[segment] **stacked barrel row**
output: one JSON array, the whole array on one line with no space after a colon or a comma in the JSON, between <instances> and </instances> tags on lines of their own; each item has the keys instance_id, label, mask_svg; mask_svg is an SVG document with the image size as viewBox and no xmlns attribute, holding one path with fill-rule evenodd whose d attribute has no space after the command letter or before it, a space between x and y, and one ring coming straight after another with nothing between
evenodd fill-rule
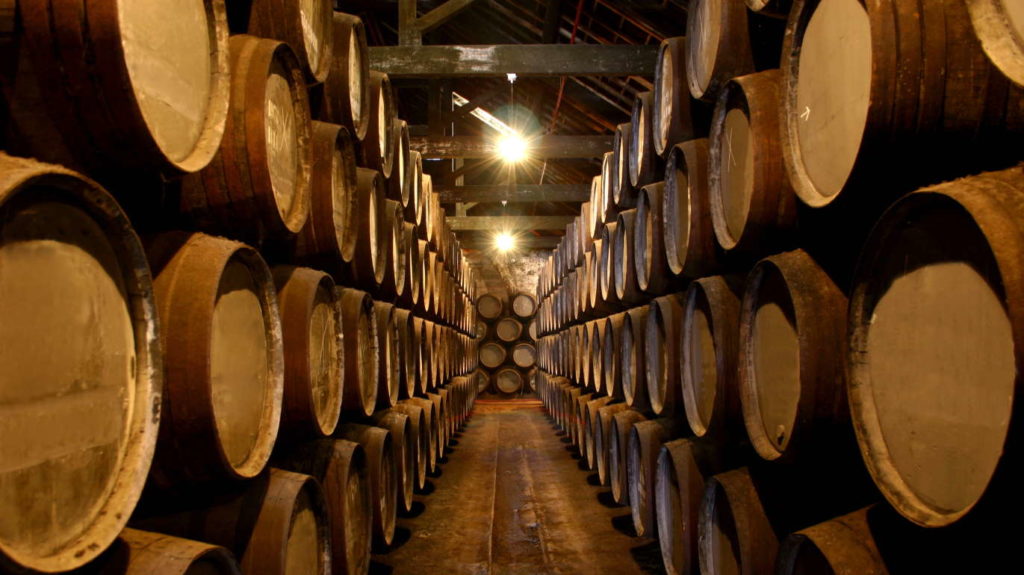
<instances>
[{"instance_id":1,"label":"stacked barrel row","mask_svg":"<svg viewBox=\"0 0 1024 575\"><path fill-rule=\"evenodd\" d=\"M2 572L323 574L368 572L371 547L391 544L397 509L412 510L414 489L424 489L452 436L470 414L477 388L465 376L476 368L474 279L415 152L409 152L407 125L396 117L388 76L368 70L364 24L326 1L204 0L162 3L119 0L89 6L50 0L22 0L15 10L0 10L6 35L2 69L4 154L0 154L0 306L3 310L0 399L4 445L0 452L0 568Z\"/></svg>"},{"instance_id":2,"label":"stacked barrel row","mask_svg":"<svg viewBox=\"0 0 1024 575\"><path fill-rule=\"evenodd\" d=\"M667 573L948 573L1021 567L1005 525L1023 505L1017 481L1022 463L1018 410L1024 322L1021 305L1024 186L1021 140L1024 97L1019 74L1021 29L1015 2L802 0L792 2L690 0L686 36L663 41L653 92L638 96L631 123L621 125L590 195L539 278L538 392L555 420L618 503L629 505L637 536L657 537Z\"/></svg>"},{"instance_id":3,"label":"stacked barrel row","mask_svg":"<svg viewBox=\"0 0 1024 575\"><path fill-rule=\"evenodd\" d=\"M480 394L487 392L509 397L533 390L532 383L535 375L536 353L536 301L532 295L524 293L514 294L509 302L493 294L485 293L477 299L477 334L479 365L475 376Z\"/></svg>"}]
</instances>

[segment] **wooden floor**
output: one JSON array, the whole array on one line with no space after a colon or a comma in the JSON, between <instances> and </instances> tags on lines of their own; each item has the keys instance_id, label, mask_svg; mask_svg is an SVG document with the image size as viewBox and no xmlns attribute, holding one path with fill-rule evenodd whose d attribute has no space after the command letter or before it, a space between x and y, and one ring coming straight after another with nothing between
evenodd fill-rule
<instances>
[{"instance_id":1,"label":"wooden floor","mask_svg":"<svg viewBox=\"0 0 1024 575\"><path fill-rule=\"evenodd\" d=\"M395 545L387 554L375 554L371 574L412 575L623 575L663 573L657 541L635 538L628 508L614 505L608 488L597 487L597 472L586 471L562 435L546 416L539 401L478 401L473 416L450 449L439 475L432 477L424 494L417 495L412 517L400 517Z\"/></svg>"}]
</instances>

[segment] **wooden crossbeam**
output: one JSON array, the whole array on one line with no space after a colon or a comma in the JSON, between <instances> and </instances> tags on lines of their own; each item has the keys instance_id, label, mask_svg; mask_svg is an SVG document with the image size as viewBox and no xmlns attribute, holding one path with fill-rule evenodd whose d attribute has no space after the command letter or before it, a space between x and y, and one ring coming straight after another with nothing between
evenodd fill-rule
<instances>
[{"instance_id":1,"label":"wooden crossbeam","mask_svg":"<svg viewBox=\"0 0 1024 575\"><path fill-rule=\"evenodd\" d=\"M502 76L512 73L522 76L654 76L658 49L657 45L539 44L509 44L505 45L452 45L422 46L410 45L371 47L369 51L370 67L396 77L465 77Z\"/></svg>"},{"instance_id":2,"label":"wooden crossbeam","mask_svg":"<svg viewBox=\"0 0 1024 575\"><path fill-rule=\"evenodd\" d=\"M574 220L574 216L470 216L460 217L456 216L445 218L453 231L506 231L510 232L532 230L562 230Z\"/></svg>"},{"instance_id":3,"label":"wooden crossbeam","mask_svg":"<svg viewBox=\"0 0 1024 575\"><path fill-rule=\"evenodd\" d=\"M538 185L518 185L514 186L500 185L435 186L434 191L440 194L442 203L474 202L479 203L494 203L504 201L515 203L548 202L586 202L590 196L590 186L586 184L578 185L570 184L562 185L558 184Z\"/></svg>"},{"instance_id":4,"label":"wooden crossbeam","mask_svg":"<svg viewBox=\"0 0 1024 575\"><path fill-rule=\"evenodd\" d=\"M541 237L531 236L523 236L516 238L516 247L523 249L552 249L558 246L562 236L545 236ZM486 236L476 236L472 237L460 237L460 244L467 249L493 249L495 241L494 238Z\"/></svg>"},{"instance_id":5,"label":"wooden crossbeam","mask_svg":"<svg viewBox=\"0 0 1024 575\"><path fill-rule=\"evenodd\" d=\"M542 136L529 141L527 155L534 159L571 158L585 158L600 157L612 149L613 135L601 136ZM454 137L410 138L410 149L419 151L424 159L433 158L492 158L497 156L497 141L492 138L465 136Z\"/></svg>"}]
</instances>

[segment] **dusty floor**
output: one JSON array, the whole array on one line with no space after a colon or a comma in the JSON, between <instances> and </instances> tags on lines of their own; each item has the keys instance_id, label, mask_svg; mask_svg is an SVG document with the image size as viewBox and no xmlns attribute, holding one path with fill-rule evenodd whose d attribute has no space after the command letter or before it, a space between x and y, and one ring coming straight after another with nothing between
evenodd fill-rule
<instances>
[{"instance_id":1,"label":"dusty floor","mask_svg":"<svg viewBox=\"0 0 1024 575\"><path fill-rule=\"evenodd\" d=\"M370 574L391 575L623 575L663 573L656 540L635 538L628 508L614 505L608 488L597 487L597 473L586 471L564 437L545 415L539 401L479 401L472 417L451 448L439 475L432 477L425 494L417 495L412 517L400 517L395 545L389 553L375 555Z\"/></svg>"}]
</instances>

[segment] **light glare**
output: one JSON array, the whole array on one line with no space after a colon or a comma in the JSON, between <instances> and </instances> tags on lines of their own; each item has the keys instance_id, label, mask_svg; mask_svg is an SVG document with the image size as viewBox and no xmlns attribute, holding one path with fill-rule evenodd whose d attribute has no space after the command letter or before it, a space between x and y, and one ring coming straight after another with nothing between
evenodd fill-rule
<instances>
[{"instance_id":1,"label":"light glare","mask_svg":"<svg viewBox=\"0 0 1024 575\"><path fill-rule=\"evenodd\" d=\"M509 134L501 137L498 142L498 150L501 157L506 163L518 163L526 159L527 155L527 142L523 137L517 134Z\"/></svg>"},{"instance_id":2,"label":"light glare","mask_svg":"<svg viewBox=\"0 0 1024 575\"><path fill-rule=\"evenodd\" d=\"M515 248L515 238L510 234L506 232L501 232L496 236L495 241L496 248L501 252L508 252Z\"/></svg>"}]
</instances>

